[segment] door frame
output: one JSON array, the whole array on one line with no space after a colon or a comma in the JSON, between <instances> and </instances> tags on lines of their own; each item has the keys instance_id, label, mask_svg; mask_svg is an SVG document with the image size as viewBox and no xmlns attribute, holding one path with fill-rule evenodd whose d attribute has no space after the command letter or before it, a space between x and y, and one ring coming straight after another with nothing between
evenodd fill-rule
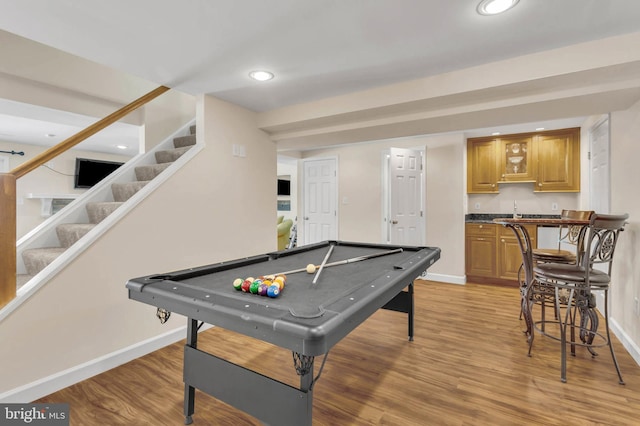
<instances>
[{"instance_id":1,"label":"door frame","mask_svg":"<svg viewBox=\"0 0 640 426\"><path fill-rule=\"evenodd\" d=\"M390 211L390 187L389 183L390 173L390 149L395 147L389 147L381 151L381 187L382 191L381 204L381 227L380 231L381 241L384 245L389 242L390 232L390 228L388 222ZM423 147L400 148L407 149L419 152L422 158L422 162L423 168L420 181L421 189L421 212L422 210L421 224L423 231L421 245L425 245L427 240L426 234L427 230L426 223L427 219L426 202L426 149Z\"/></svg>"},{"instance_id":2,"label":"door frame","mask_svg":"<svg viewBox=\"0 0 640 426\"><path fill-rule=\"evenodd\" d=\"M305 205L306 197L305 190L306 186L305 177L305 164L312 161L321 161L332 160L335 166L336 180L334 200L336 210L335 217L335 231L336 239L339 239L339 189L339 165L338 156L329 156L325 157L317 157L302 159L298 173L300 183L299 188L298 218L303 220L298 220L297 231L298 245L306 245L307 243L304 229Z\"/></svg>"},{"instance_id":3,"label":"door frame","mask_svg":"<svg viewBox=\"0 0 640 426\"><path fill-rule=\"evenodd\" d=\"M611 128L610 115L606 114L605 116L598 120L588 129L589 141L589 145L588 150L589 154L588 161L589 193L589 204L591 209L593 210L594 200L595 199L593 189L594 184L592 163L592 158L594 137L593 136L596 129L606 123L607 127L607 169L608 173L607 180L608 186L606 196L607 211L601 213L609 214L611 207Z\"/></svg>"}]
</instances>

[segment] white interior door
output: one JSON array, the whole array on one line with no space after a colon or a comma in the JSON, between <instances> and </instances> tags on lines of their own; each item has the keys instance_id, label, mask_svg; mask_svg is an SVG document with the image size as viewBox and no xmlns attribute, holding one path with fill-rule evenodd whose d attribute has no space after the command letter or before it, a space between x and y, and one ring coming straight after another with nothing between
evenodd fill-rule
<instances>
[{"instance_id":1,"label":"white interior door","mask_svg":"<svg viewBox=\"0 0 640 426\"><path fill-rule=\"evenodd\" d=\"M337 239L337 159L323 159L304 161L304 180L303 187L304 209L303 213L304 229L303 237L304 245L331 239Z\"/></svg>"},{"instance_id":2,"label":"white interior door","mask_svg":"<svg viewBox=\"0 0 640 426\"><path fill-rule=\"evenodd\" d=\"M610 183L609 122L608 118L599 123L590 130L590 209L603 214L610 213Z\"/></svg>"},{"instance_id":3,"label":"white interior door","mask_svg":"<svg viewBox=\"0 0 640 426\"><path fill-rule=\"evenodd\" d=\"M420 151L396 148L391 148L390 153L388 178L389 176L388 188L389 216L387 221L389 240L390 244L411 245L424 245L423 188L423 159Z\"/></svg>"}]
</instances>

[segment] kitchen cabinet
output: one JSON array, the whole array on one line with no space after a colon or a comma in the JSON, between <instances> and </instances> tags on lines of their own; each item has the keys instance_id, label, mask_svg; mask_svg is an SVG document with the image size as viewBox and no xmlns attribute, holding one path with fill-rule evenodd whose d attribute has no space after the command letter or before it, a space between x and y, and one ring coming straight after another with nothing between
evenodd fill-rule
<instances>
[{"instance_id":1,"label":"kitchen cabinet","mask_svg":"<svg viewBox=\"0 0 640 426\"><path fill-rule=\"evenodd\" d=\"M530 134L523 136L513 136L500 138L500 152L499 183L510 182L533 182L535 174L535 165L533 162L533 138Z\"/></svg>"},{"instance_id":2,"label":"kitchen cabinet","mask_svg":"<svg viewBox=\"0 0 640 426\"><path fill-rule=\"evenodd\" d=\"M468 161L467 184L468 192L473 193L498 193L497 177L498 155L496 148L498 141L494 138L477 138L471 143L467 143L467 155Z\"/></svg>"},{"instance_id":3,"label":"kitchen cabinet","mask_svg":"<svg viewBox=\"0 0 640 426\"><path fill-rule=\"evenodd\" d=\"M571 128L544 132L509 135L494 137L471 138L467 139L467 193L499 193L499 185L520 182L532 182L534 192L580 192L580 128Z\"/></svg>"},{"instance_id":4,"label":"kitchen cabinet","mask_svg":"<svg viewBox=\"0 0 640 426\"><path fill-rule=\"evenodd\" d=\"M504 280L513 281L517 282L519 278L519 271L522 264L522 256L518 241L515 235L511 229L500 225L496 225L498 229L497 245L498 251L497 260L498 264L497 269L497 277ZM536 242L536 236L537 230L535 226L525 226L531 238L531 242L534 248L537 247Z\"/></svg>"},{"instance_id":5,"label":"kitchen cabinet","mask_svg":"<svg viewBox=\"0 0 640 426\"><path fill-rule=\"evenodd\" d=\"M497 227L493 224L468 224L466 226L465 263L467 276L492 278L496 276L497 269L497 265L496 261L497 257L496 246Z\"/></svg>"},{"instance_id":6,"label":"kitchen cabinet","mask_svg":"<svg viewBox=\"0 0 640 426\"><path fill-rule=\"evenodd\" d=\"M580 161L579 128L540 135L536 141L537 170L534 191L539 192L580 192Z\"/></svg>"},{"instance_id":7,"label":"kitchen cabinet","mask_svg":"<svg viewBox=\"0 0 640 426\"><path fill-rule=\"evenodd\" d=\"M518 275L522 259L521 251L516 238L512 230L501 225L482 223L467 223L465 227L465 271L468 281L479 283L489 283L518 286ZM526 226L532 239L533 248L537 247L536 242L536 226Z\"/></svg>"}]
</instances>

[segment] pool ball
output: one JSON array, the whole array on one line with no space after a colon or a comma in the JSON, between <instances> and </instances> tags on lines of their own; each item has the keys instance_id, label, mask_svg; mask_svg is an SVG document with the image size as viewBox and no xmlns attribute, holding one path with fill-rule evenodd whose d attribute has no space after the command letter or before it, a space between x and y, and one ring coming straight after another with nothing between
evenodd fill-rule
<instances>
[{"instance_id":1,"label":"pool ball","mask_svg":"<svg viewBox=\"0 0 640 426\"><path fill-rule=\"evenodd\" d=\"M313 264L308 264L306 268L306 272L310 274L311 274L315 273L316 269L316 266Z\"/></svg>"},{"instance_id":2,"label":"pool ball","mask_svg":"<svg viewBox=\"0 0 640 426\"><path fill-rule=\"evenodd\" d=\"M239 278L238 278L233 281L233 287L237 290L241 290L241 285L242 287L243 280Z\"/></svg>"},{"instance_id":3,"label":"pool ball","mask_svg":"<svg viewBox=\"0 0 640 426\"><path fill-rule=\"evenodd\" d=\"M250 291L250 287L252 282L248 280L244 280L241 286L241 290L244 292L248 292Z\"/></svg>"},{"instance_id":4,"label":"pool ball","mask_svg":"<svg viewBox=\"0 0 640 426\"><path fill-rule=\"evenodd\" d=\"M258 292L259 286L263 283L259 280L255 280L255 281L251 283L250 288L250 292L253 294L257 294Z\"/></svg>"},{"instance_id":5,"label":"pool ball","mask_svg":"<svg viewBox=\"0 0 640 426\"><path fill-rule=\"evenodd\" d=\"M271 285L267 290L267 296L273 298L275 298L279 296L280 290L279 286L275 285Z\"/></svg>"},{"instance_id":6,"label":"pool ball","mask_svg":"<svg viewBox=\"0 0 640 426\"><path fill-rule=\"evenodd\" d=\"M263 283L264 284L260 284L258 290L258 295L263 296L267 296L268 287L269 286Z\"/></svg>"}]
</instances>

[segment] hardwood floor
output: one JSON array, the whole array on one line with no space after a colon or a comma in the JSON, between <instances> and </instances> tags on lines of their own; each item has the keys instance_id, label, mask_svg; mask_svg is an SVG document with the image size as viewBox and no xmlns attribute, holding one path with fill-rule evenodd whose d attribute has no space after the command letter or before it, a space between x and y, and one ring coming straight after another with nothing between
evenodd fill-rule
<instances>
[{"instance_id":1,"label":"hardwood floor","mask_svg":"<svg viewBox=\"0 0 640 426\"><path fill-rule=\"evenodd\" d=\"M407 342L405 315L389 311L379 311L332 349L321 376L314 389L314 425L591 425L637 425L640 418L640 368L617 340L615 348L626 385L619 385L613 364L606 348L602 348L598 357L592 358L584 348L578 348L577 355L568 359L568 383L560 382L559 342L537 335L532 357L526 357L527 345L522 331L524 324L519 319L519 294L516 288L470 284L464 286L418 281L416 285L415 341ZM70 404L72 425L183 425L182 341L107 372L50 395L36 402L65 402ZM298 382L289 351L217 328L201 332L198 347L296 386ZM260 425L257 420L198 391L193 425Z\"/></svg>"}]
</instances>

